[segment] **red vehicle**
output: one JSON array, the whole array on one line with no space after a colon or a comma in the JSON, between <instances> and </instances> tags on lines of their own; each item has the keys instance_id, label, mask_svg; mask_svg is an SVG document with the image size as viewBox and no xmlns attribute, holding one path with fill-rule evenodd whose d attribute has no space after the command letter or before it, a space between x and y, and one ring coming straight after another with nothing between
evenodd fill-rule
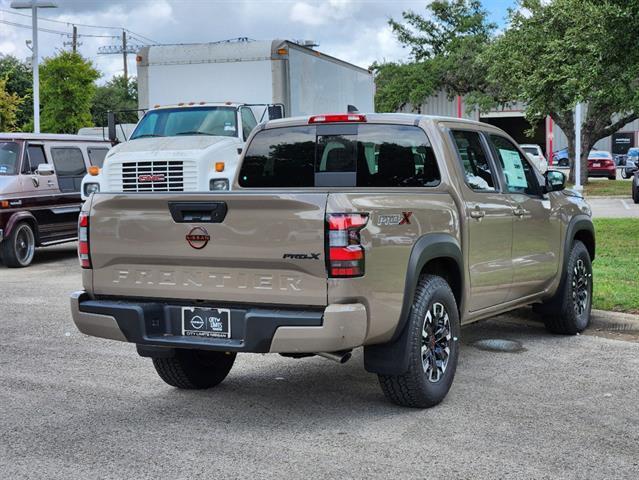
<instances>
[{"instance_id":1,"label":"red vehicle","mask_svg":"<svg viewBox=\"0 0 639 480\"><path fill-rule=\"evenodd\" d=\"M590 152L588 159L588 177L606 177L611 180L616 180L616 166L611 153L604 151L596 151L594 150Z\"/></svg>"}]
</instances>

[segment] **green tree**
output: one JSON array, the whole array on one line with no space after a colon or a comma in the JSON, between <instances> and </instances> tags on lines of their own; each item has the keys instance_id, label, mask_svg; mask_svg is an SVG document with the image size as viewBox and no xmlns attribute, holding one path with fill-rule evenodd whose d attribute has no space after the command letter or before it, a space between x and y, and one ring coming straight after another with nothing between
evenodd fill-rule
<instances>
[{"instance_id":1,"label":"green tree","mask_svg":"<svg viewBox=\"0 0 639 480\"><path fill-rule=\"evenodd\" d=\"M0 77L0 132L10 132L15 130L18 118L17 115L23 99L16 94L8 92L7 85L7 78Z\"/></svg>"},{"instance_id":2,"label":"green tree","mask_svg":"<svg viewBox=\"0 0 639 480\"><path fill-rule=\"evenodd\" d=\"M409 10L403 13L403 23L391 19L389 23L395 34L404 47L410 49L410 61L406 63L388 63L372 65L376 75L376 108L381 111L394 111L409 103L419 106L431 95L443 89L450 96L467 94L474 91L485 89L485 72L477 63L478 56L490 45L497 25L488 21L487 13L478 0L437 0L427 5L425 17Z\"/></svg>"},{"instance_id":3,"label":"green tree","mask_svg":"<svg viewBox=\"0 0 639 480\"><path fill-rule=\"evenodd\" d=\"M101 76L89 60L84 59L81 55L67 51L61 51L56 56L45 58L40 68L40 85L43 105L42 112L42 130L46 132L59 133L76 133L80 128L92 126L91 107L96 88L95 81Z\"/></svg>"},{"instance_id":4,"label":"green tree","mask_svg":"<svg viewBox=\"0 0 639 480\"><path fill-rule=\"evenodd\" d=\"M126 83L123 76L116 76L104 85L97 87L91 111L93 122L96 126L107 126L107 112L111 111L134 110L138 108L137 89L137 83L136 79L130 79ZM117 113L117 123L137 123L138 117L136 112Z\"/></svg>"},{"instance_id":5,"label":"green tree","mask_svg":"<svg viewBox=\"0 0 639 480\"><path fill-rule=\"evenodd\" d=\"M25 126L32 121L33 112L32 97L32 73L31 69L26 63L19 60L16 57L7 55L8 56L0 56L0 78L6 79L6 91L11 94L15 94L23 100L19 108L16 113L16 124L17 128L24 129Z\"/></svg>"},{"instance_id":6,"label":"green tree","mask_svg":"<svg viewBox=\"0 0 639 480\"><path fill-rule=\"evenodd\" d=\"M491 96L494 102L501 102L505 98L526 102L526 118L534 124L549 114L567 136L571 155L574 159L575 124L573 110L577 102L583 102L586 108L581 137L581 183L587 183L587 155L597 141L617 131L627 123L639 117L639 37L628 33L626 26L639 24L639 2L628 2L624 0L555 0L549 3L538 0L521 0L519 9L511 11L509 28L489 49L482 53L479 63L487 73L487 83L492 86L492 91L485 90L479 94Z\"/></svg>"}]
</instances>

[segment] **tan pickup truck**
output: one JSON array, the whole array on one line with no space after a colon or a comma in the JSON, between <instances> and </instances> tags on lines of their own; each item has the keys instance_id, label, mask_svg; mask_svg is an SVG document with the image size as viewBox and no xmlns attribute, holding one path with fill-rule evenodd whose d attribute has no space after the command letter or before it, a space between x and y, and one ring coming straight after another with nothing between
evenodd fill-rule
<instances>
[{"instance_id":1,"label":"tan pickup truck","mask_svg":"<svg viewBox=\"0 0 639 480\"><path fill-rule=\"evenodd\" d=\"M79 250L84 289L71 295L72 316L80 331L90 335L135 343L140 356L150 357L162 380L178 388L212 388L228 375L238 352L274 352L297 358L317 354L343 363L354 348L363 346L365 369L378 374L383 393L394 403L416 407L434 406L445 397L453 380L459 352L460 326L532 303L552 332L574 335L588 326L592 295L592 262L595 254L595 237L589 208L583 198L565 189L565 176L559 171L538 172L513 140L502 131L487 124L450 118L392 114L347 114L278 120L259 125L250 136L231 193L107 193L93 194L85 204L79 223Z\"/></svg>"}]
</instances>

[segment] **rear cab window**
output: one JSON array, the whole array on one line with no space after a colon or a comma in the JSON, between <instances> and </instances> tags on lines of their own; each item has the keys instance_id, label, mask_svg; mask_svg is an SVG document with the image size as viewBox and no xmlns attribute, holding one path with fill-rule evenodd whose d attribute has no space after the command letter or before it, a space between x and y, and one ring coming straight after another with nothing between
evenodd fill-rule
<instances>
[{"instance_id":1,"label":"rear cab window","mask_svg":"<svg viewBox=\"0 0 639 480\"><path fill-rule=\"evenodd\" d=\"M354 124L338 124L308 125L267 129L256 134L248 147L238 178L239 186L247 188L320 187L434 187L440 183L440 173L433 150L425 132L418 126L358 123Z\"/></svg>"}]
</instances>

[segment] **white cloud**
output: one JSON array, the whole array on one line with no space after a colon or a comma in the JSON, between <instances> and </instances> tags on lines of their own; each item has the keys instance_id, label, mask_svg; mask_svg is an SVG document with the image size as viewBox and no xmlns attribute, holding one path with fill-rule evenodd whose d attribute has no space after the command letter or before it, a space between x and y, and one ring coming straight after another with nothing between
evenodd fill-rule
<instances>
[{"instance_id":1,"label":"white cloud","mask_svg":"<svg viewBox=\"0 0 639 480\"><path fill-rule=\"evenodd\" d=\"M208 42L237 37L247 37L260 40L279 38L288 39L312 39L321 43L318 50L367 68L375 60L395 60L407 57L407 52L398 45L387 24L388 18L401 18L401 11L417 7L415 0L380 1L376 0L210 0L112 0L108 1L58 0L59 9L41 11L40 27L61 31L63 35L44 32L39 33L41 57L48 56L65 47L62 42L68 42L73 23L123 27L161 43L187 43ZM119 45L122 31L103 28L78 27L81 54L91 59L103 75L102 82L123 71L121 55L97 55L98 48L107 45ZM30 55L24 41L31 38L30 29L0 24L0 54L11 54L23 59ZM0 20L7 20L29 26L31 19L0 11ZM128 67L131 75L135 75L135 55L129 55ZM0 0L0 9L10 10L10 0ZM50 23L42 18L50 18L69 23ZM98 34L117 38L99 38L84 36Z\"/></svg>"},{"instance_id":2,"label":"white cloud","mask_svg":"<svg viewBox=\"0 0 639 480\"><path fill-rule=\"evenodd\" d=\"M307 25L316 26L323 25L338 20L343 20L359 8L350 0L328 0L328 1L315 5L309 3L304 1L300 2L295 2L292 7L290 13L290 20L297 21Z\"/></svg>"}]
</instances>

